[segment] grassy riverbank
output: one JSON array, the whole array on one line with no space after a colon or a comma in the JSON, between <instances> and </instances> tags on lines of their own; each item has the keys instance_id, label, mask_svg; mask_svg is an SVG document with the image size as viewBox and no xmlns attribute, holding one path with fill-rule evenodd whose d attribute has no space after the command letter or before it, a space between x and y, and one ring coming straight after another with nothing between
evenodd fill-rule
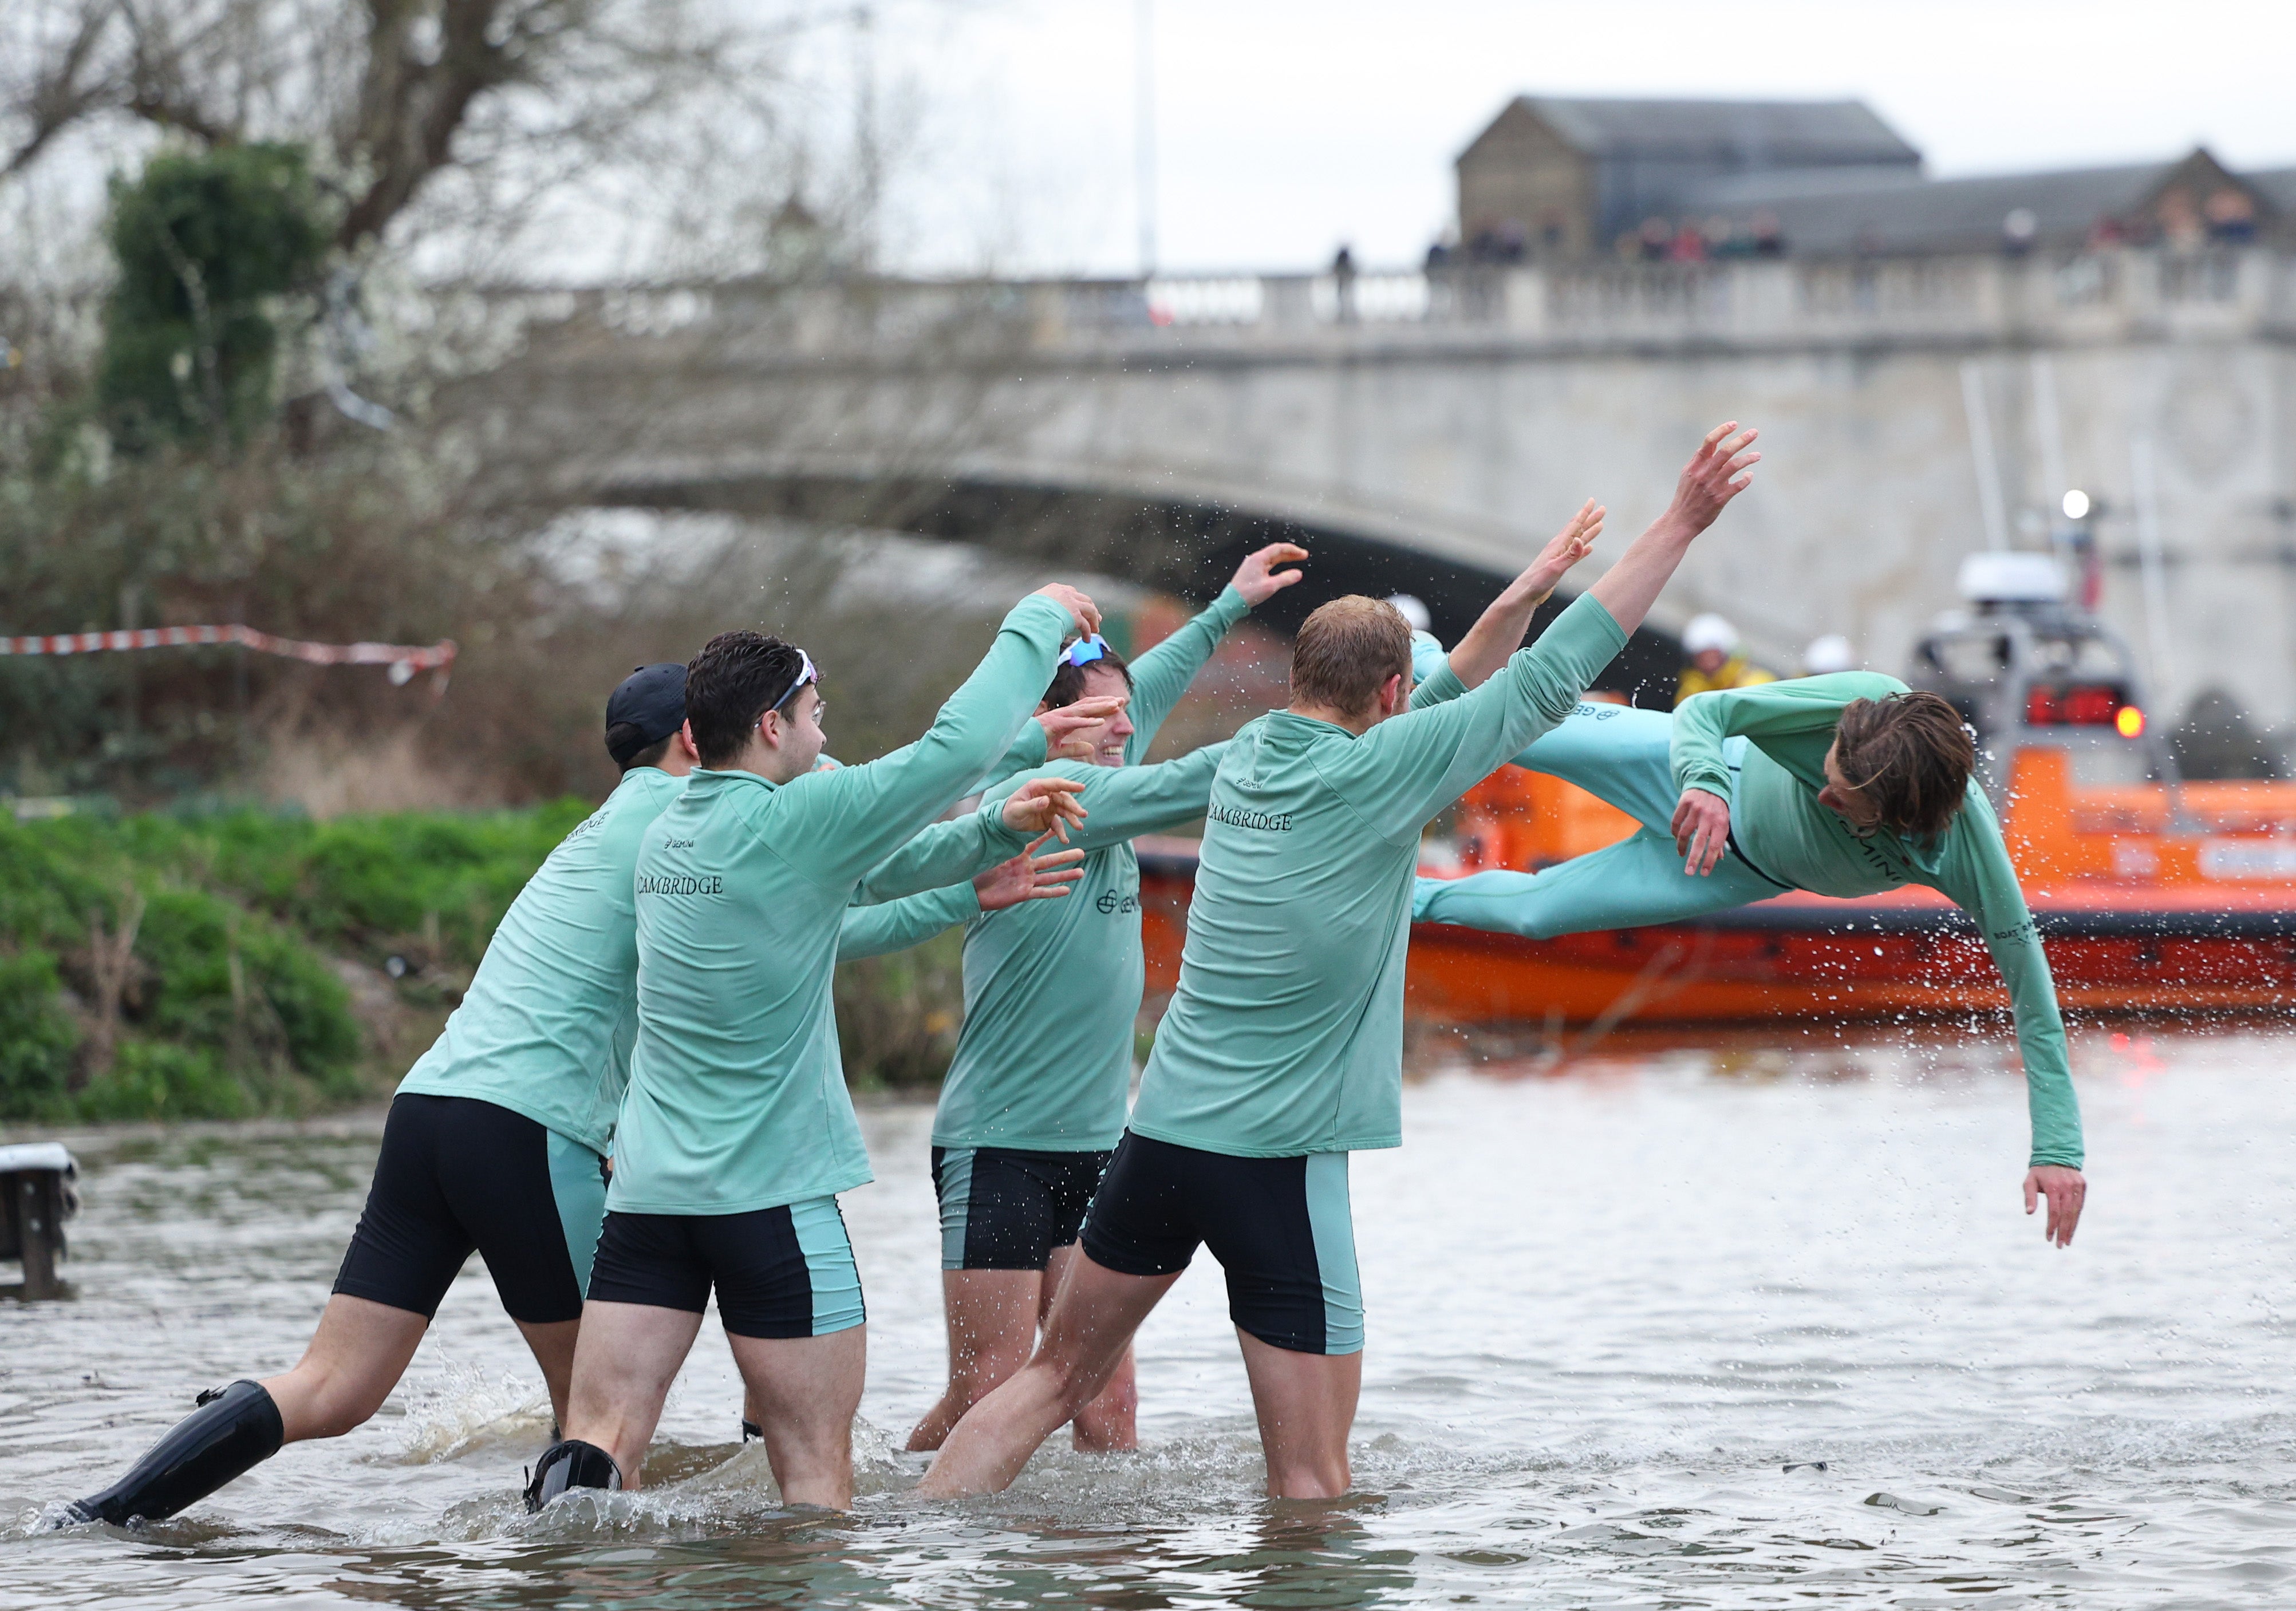
<instances>
[{"instance_id":1,"label":"grassy riverbank","mask_svg":"<svg viewBox=\"0 0 2296 1611\"><path fill-rule=\"evenodd\" d=\"M567 799L531 809L480 814L410 813L316 822L251 812L192 817L151 814L0 824L0 1117L50 1121L295 1115L386 1092L461 996L502 913L551 848L590 808ZM954 935L909 953L848 966L838 979L849 1075L861 1086L932 1084L947 1065L962 1003Z\"/></svg>"}]
</instances>

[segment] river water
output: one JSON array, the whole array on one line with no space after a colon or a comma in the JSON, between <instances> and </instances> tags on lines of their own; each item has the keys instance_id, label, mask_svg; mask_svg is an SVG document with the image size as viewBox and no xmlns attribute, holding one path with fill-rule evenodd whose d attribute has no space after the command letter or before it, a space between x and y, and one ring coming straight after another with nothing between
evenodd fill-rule
<instances>
[{"instance_id":1,"label":"river water","mask_svg":"<svg viewBox=\"0 0 2296 1611\"><path fill-rule=\"evenodd\" d=\"M1009 1494L951 1505L906 1496L921 1461L892 1449L937 1391L943 1362L925 1108L891 1106L864 1115L881 1182L844 1199L871 1304L871 1366L855 1513L835 1517L779 1511L759 1455L735 1447L739 1386L713 1320L671 1398L644 1491L526 1518L515 1493L548 1428L539 1382L475 1260L384 1414L347 1439L291 1449L212 1500L147 1533L32 1533L42 1503L100 1486L209 1384L289 1365L309 1330L361 1201L380 1122L78 1137L86 1211L73 1227L76 1301L0 1309L0 1605L570 1607L894 1606L2286 1606L2296 1603L2296 1336L2284 1310L2296 1231L2289 1038L2250 1031L2085 1033L2076 1045L2093 1193L2075 1247L2051 1250L2016 1198L2027 1135L2021 1080L1991 1037L1620 1042L1559 1072L1509 1063L1432 1072L1407 1090L1404 1149L1357 1157L1352 1177L1370 1338L1352 1497L1329 1505L1265 1501L1250 1407L1216 1266L1201 1257L1141 1335L1144 1452L1096 1458L1048 1447Z\"/></svg>"}]
</instances>

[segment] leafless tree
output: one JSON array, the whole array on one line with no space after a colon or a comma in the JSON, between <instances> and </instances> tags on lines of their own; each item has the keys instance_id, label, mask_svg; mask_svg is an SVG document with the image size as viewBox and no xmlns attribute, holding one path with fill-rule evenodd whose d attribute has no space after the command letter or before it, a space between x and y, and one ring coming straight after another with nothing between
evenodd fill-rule
<instances>
[{"instance_id":1,"label":"leafless tree","mask_svg":"<svg viewBox=\"0 0 2296 1611\"><path fill-rule=\"evenodd\" d=\"M634 207L669 221L691 256L693 187L747 187L757 194L697 211L763 233L758 219L775 216L809 171L804 118L783 65L788 46L808 29L840 24L855 9L808 0L766 0L735 8L719 0L22 0L0 20L0 181L25 173L77 129L145 126L207 145L266 137L306 142L340 203L337 245L355 253L373 246L422 200L437 196L443 225L479 220L499 240L578 182L591 185L593 210L627 225Z\"/></svg>"}]
</instances>

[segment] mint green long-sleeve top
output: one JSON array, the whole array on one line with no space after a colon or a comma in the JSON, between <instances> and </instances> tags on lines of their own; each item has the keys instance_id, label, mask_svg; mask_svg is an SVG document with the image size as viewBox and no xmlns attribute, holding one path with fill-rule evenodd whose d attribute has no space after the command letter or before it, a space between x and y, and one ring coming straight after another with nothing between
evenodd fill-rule
<instances>
[{"instance_id":1,"label":"mint green long-sleeve top","mask_svg":"<svg viewBox=\"0 0 2296 1611\"><path fill-rule=\"evenodd\" d=\"M2008 986L2027 1079L2034 1163L2080 1167L2084 1154L2078 1104L2069 1075L2065 1037L2049 965L1990 803L1974 778L1953 824L1930 843L1909 839L1884 828L1862 837L1817 798L1841 708L1856 699L1881 699L1906 691L1906 684L1885 675L1853 671L1694 695L1674 712L1670 756L1676 785L1709 791L1731 803L1732 826L1749 861L1771 878L1823 895L1852 899L1915 884L1938 890L1971 914ZM1749 740L1735 788L1722 753L1722 740L1739 735Z\"/></svg>"},{"instance_id":2,"label":"mint green long-sleeve top","mask_svg":"<svg viewBox=\"0 0 2296 1611\"><path fill-rule=\"evenodd\" d=\"M1032 594L1009 613L990 651L919 740L878 760L775 784L746 771L699 771L644 837L636 870L638 1028L628 1090L621 1108L609 1208L618 1212L727 1215L847 1190L872 1178L857 1122L844 1084L831 996L839 933L849 905L865 879L873 894L889 897L955 882L1016 853L1026 841L987 811L922 830L1003 754L1039 699L1071 617L1051 600Z\"/></svg>"},{"instance_id":3,"label":"mint green long-sleeve top","mask_svg":"<svg viewBox=\"0 0 2296 1611\"><path fill-rule=\"evenodd\" d=\"M636 920L632 889L642 835L685 787L684 781L653 767L627 771L611 796L554 848L512 903L495 931L469 988L439 1036L401 1082L399 1092L478 1099L510 1109L603 1155L608 1149L627 1076L636 1023Z\"/></svg>"},{"instance_id":4,"label":"mint green long-sleeve top","mask_svg":"<svg viewBox=\"0 0 2296 1611\"><path fill-rule=\"evenodd\" d=\"M1572 709L1584 690L1625 644L1626 635L1597 599L1586 594L1480 689L1446 702L1422 704L1362 733L1284 710L1250 722L1231 743L1214 780L1177 995L1160 1028L1130 1124L1136 1133L1159 1141L1237 1157L1283 1157L1399 1145L1403 993L1409 913L1420 833L1429 820Z\"/></svg>"},{"instance_id":5,"label":"mint green long-sleeve top","mask_svg":"<svg viewBox=\"0 0 2296 1611\"><path fill-rule=\"evenodd\" d=\"M1137 862L1129 841L1137 834L1177 825L1201 815L1225 745L1212 746L1157 765L1138 765L1160 727L1228 629L1248 611L1241 594L1227 587L1208 609L1131 664L1133 733L1127 742L1124 767L1065 762L1042 766L1042 728L1032 721L1007 756L1014 769L987 795L982 810L990 809L1030 776L1060 774L1083 783L1086 819L1069 842L1086 851L1081 879L1069 895L981 914L969 886L929 893L848 915L840 956L898 949L964 920L965 1021L948 1075L944 1078L931 1141L938 1146L1102 1151L1119 1139L1132 1068L1133 1028L1145 982Z\"/></svg>"}]
</instances>

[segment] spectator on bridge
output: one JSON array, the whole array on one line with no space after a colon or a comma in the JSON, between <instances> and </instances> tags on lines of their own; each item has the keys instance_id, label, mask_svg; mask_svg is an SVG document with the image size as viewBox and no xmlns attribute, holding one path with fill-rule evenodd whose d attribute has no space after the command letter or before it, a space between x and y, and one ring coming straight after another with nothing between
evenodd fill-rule
<instances>
[{"instance_id":1,"label":"spectator on bridge","mask_svg":"<svg viewBox=\"0 0 2296 1611\"><path fill-rule=\"evenodd\" d=\"M1734 626L1720 615L1708 611L1692 618L1683 633L1682 642L1687 659L1678 681L1676 707L1697 693L1748 687L1777 680L1773 674L1753 665L1739 652L1739 636Z\"/></svg>"}]
</instances>

